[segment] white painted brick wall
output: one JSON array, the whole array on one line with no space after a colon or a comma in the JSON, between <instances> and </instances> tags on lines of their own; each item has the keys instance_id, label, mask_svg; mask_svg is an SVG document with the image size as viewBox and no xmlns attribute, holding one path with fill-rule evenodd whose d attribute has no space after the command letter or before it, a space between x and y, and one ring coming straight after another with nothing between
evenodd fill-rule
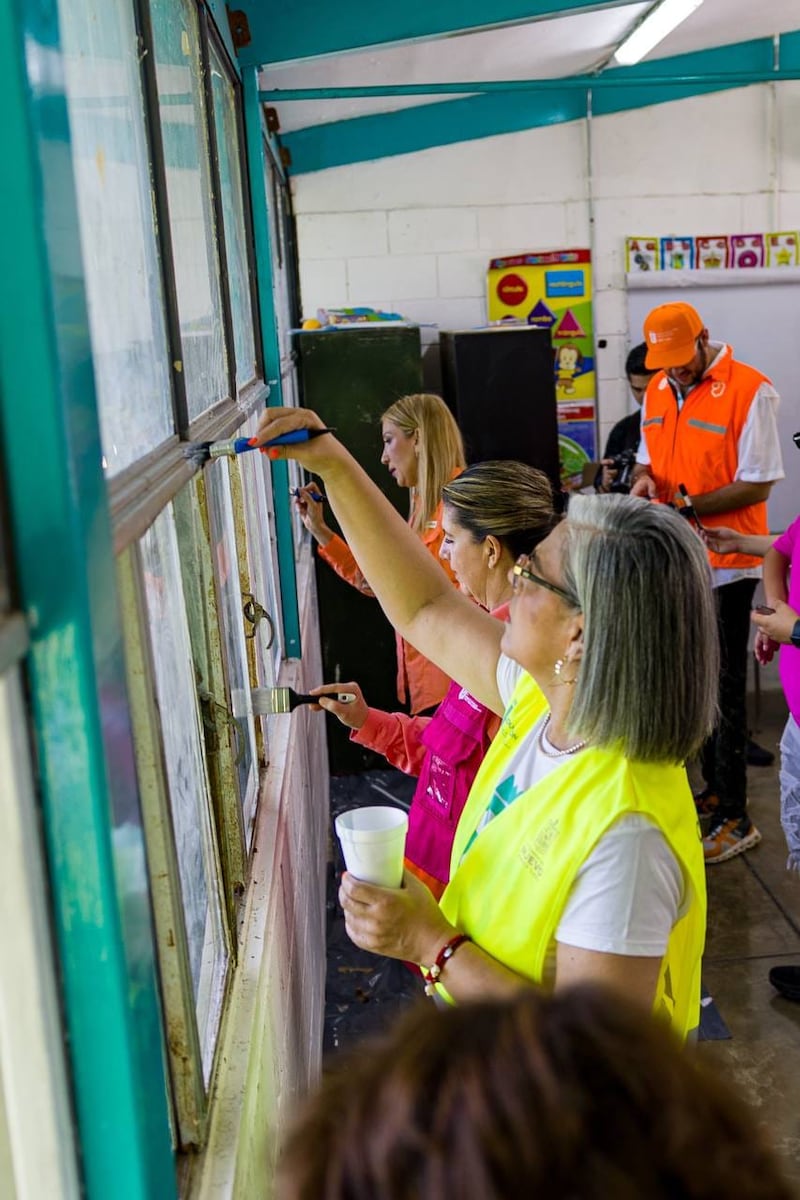
<instances>
[{"instance_id":1,"label":"white painted brick wall","mask_svg":"<svg viewBox=\"0 0 800 1200\"><path fill-rule=\"evenodd\" d=\"M505 205L482 207L478 210L479 222L479 245L491 257L518 251L521 246L564 245L568 239L567 216L567 205L560 203Z\"/></svg>"},{"instance_id":2,"label":"white painted brick wall","mask_svg":"<svg viewBox=\"0 0 800 1200\"><path fill-rule=\"evenodd\" d=\"M607 343L597 350L599 425L602 445L612 424L632 408L623 377L626 351L642 334L628 329L623 240L627 234L712 234L800 228L800 81L728 91L595 119L509 134L296 177L293 182L298 229L304 311L341 303L345 284L348 303L394 308L416 320L450 328L472 327L485 321L485 272L490 258L521 251L562 246L590 246L594 252L595 338ZM432 331L423 330L423 345L431 345Z\"/></svg>"},{"instance_id":3,"label":"white painted brick wall","mask_svg":"<svg viewBox=\"0 0 800 1200\"><path fill-rule=\"evenodd\" d=\"M469 329L486 323L486 306L484 298L438 298L431 299L408 300L403 306L403 311L411 320L424 324L433 323L444 329Z\"/></svg>"},{"instance_id":4,"label":"white painted brick wall","mask_svg":"<svg viewBox=\"0 0 800 1200\"><path fill-rule=\"evenodd\" d=\"M350 259L348 266L350 304L367 305L374 304L374 297L387 297L393 306L408 298L414 297L423 298L436 297L438 293L437 266L435 255L397 255Z\"/></svg>"},{"instance_id":5,"label":"white painted brick wall","mask_svg":"<svg viewBox=\"0 0 800 1200\"><path fill-rule=\"evenodd\" d=\"M348 303L347 265L344 259L335 260L329 259L322 260L302 258L300 264L300 288L303 301L303 317L313 317L317 308L345 307Z\"/></svg>"},{"instance_id":6,"label":"white painted brick wall","mask_svg":"<svg viewBox=\"0 0 800 1200\"><path fill-rule=\"evenodd\" d=\"M459 254L437 255L438 274L438 292L441 297L452 297L485 299L486 289L486 267L487 261L485 252L476 252Z\"/></svg>"},{"instance_id":7,"label":"white painted brick wall","mask_svg":"<svg viewBox=\"0 0 800 1200\"><path fill-rule=\"evenodd\" d=\"M407 210L388 213L390 251L391 255L428 254L451 251L470 251L477 248L477 215L474 210L467 208L435 208Z\"/></svg>"},{"instance_id":8,"label":"white painted brick wall","mask_svg":"<svg viewBox=\"0 0 800 1200\"><path fill-rule=\"evenodd\" d=\"M298 215L297 220L298 237L303 246L303 254L315 259L344 258L384 254L388 252L387 213L379 212L338 213Z\"/></svg>"}]
</instances>

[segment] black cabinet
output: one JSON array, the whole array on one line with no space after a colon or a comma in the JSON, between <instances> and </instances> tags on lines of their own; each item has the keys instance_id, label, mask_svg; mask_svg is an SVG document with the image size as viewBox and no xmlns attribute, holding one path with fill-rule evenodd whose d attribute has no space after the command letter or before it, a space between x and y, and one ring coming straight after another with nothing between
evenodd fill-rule
<instances>
[{"instance_id":1,"label":"black cabinet","mask_svg":"<svg viewBox=\"0 0 800 1200\"><path fill-rule=\"evenodd\" d=\"M498 327L483 330L443 331L440 336L443 389L444 398L455 415L464 437L468 462L513 458L543 470L550 478L556 490L560 489L559 453L553 359L549 331L526 327Z\"/></svg>"},{"instance_id":2,"label":"black cabinet","mask_svg":"<svg viewBox=\"0 0 800 1200\"><path fill-rule=\"evenodd\" d=\"M317 412L344 443L398 510L408 515L409 491L398 488L381 462L380 416L400 396L422 390L419 330L415 327L372 328L297 333L294 344L298 355L303 404ZM323 682L354 679L361 685L369 705L392 711L397 709L395 634L374 598L363 596L337 576L327 564L317 559L316 566L324 676ZM327 717L330 767L333 773L353 772L385 765L383 758L349 741L349 732L335 718ZM330 509L327 522L339 532Z\"/></svg>"}]
</instances>

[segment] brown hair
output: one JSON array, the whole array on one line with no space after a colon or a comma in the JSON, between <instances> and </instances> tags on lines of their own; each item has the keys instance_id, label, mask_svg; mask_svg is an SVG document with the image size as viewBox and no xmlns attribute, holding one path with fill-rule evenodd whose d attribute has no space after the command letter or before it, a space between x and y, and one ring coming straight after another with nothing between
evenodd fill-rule
<instances>
[{"instance_id":1,"label":"brown hair","mask_svg":"<svg viewBox=\"0 0 800 1200\"><path fill-rule=\"evenodd\" d=\"M340 1058L290 1135L281 1165L278 1193L281 1200L475 1200L513 1200L531 1195L563 1200L709 1200L731 1195L740 1200L788 1200L792 1194L755 1120L725 1084L677 1044L669 1030L613 992L594 984L553 993L525 991L506 1001L487 1001L440 1011L421 1003L386 1037Z\"/></svg>"},{"instance_id":2,"label":"brown hair","mask_svg":"<svg viewBox=\"0 0 800 1200\"><path fill-rule=\"evenodd\" d=\"M412 495L411 528L420 534L432 519L440 501L442 489L455 473L465 467L466 459L462 439L457 423L444 401L435 394L422 393L403 396L391 405L382 415L381 421L390 421L408 437L418 434L417 484Z\"/></svg>"},{"instance_id":3,"label":"brown hair","mask_svg":"<svg viewBox=\"0 0 800 1200\"><path fill-rule=\"evenodd\" d=\"M492 460L472 465L442 489L442 499L459 526L467 530L477 544L493 535L509 552L514 559L532 550L553 528L557 520L554 510L552 485L544 472L516 460Z\"/></svg>"}]
</instances>

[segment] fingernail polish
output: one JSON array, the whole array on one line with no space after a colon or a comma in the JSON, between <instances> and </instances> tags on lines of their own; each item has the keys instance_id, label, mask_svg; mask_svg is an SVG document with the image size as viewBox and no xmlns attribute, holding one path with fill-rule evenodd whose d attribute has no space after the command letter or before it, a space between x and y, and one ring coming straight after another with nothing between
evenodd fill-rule
<instances>
[{"instance_id":1,"label":"fingernail polish","mask_svg":"<svg viewBox=\"0 0 800 1200\"><path fill-rule=\"evenodd\" d=\"M272 460L277 460L280 456L280 452L278 447L272 447L267 449L267 453L268 457Z\"/></svg>"}]
</instances>

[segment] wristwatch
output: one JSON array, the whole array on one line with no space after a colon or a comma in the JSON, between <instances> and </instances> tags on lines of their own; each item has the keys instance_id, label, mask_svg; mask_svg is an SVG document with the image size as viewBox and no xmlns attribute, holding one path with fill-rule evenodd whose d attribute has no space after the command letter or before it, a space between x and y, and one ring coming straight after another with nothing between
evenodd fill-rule
<instances>
[{"instance_id":1,"label":"wristwatch","mask_svg":"<svg viewBox=\"0 0 800 1200\"><path fill-rule=\"evenodd\" d=\"M794 624L790 637L790 642L794 647L800 648L800 618Z\"/></svg>"}]
</instances>

